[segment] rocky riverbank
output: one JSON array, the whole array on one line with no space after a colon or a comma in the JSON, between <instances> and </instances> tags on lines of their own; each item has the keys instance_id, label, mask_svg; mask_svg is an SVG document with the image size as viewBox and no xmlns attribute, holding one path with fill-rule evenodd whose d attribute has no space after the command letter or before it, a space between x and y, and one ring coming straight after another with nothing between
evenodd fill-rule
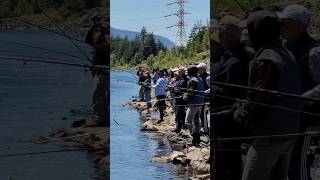
<instances>
[{"instance_id":1,"label":"rocky riverbank","mask_svg":"<svg viewBox=\"0 0 320 180\"><path fill-rule=\"evenodd\" d=\"M109 128L105 127L81 127L80 125L85 124L85 119L79 121L75 121L72 128L68 129L58 129L51 132L46 135L34 135L31 140L35 143L48 143L53 141L57 141L62 142L65 147L74 148L80 148L87 149L89 156L93 158L95 163L100 166L104 174L104 178L109 176L109 157L110 153L109 148L110 141L109 134ZM78 125L80 127L74 127Z\"/></svg>"},{"instance_id":2,"label":"rocky riverbank","mask_svg":"<svg viewBox=\"0 0 320 180\"><path fill-rule=\"evenodd\" d=\"M164 156L156 156L151 158L151 162L158 163L172 163L183 168L187 171L189 171L196 175L196 176L189 178L195 180L210 179L210 166L207 162L209 155L210 151L208 141L209 141L208 137L204 136L201 137L201 147L187 146L187 144L191 142L191 135L187 130L183 130L179 133L170 132L175 129L175 117L172 109L169 103L167 105L169 108L166 109L164 121L160 124L156 124L157 119L155 119L148 115L146 103L142 102L137 102L135 100L126 104L128 107L136 109L139 111L142 118L145 121L142 125L140 130L145 131L154 132L154 139L160 141L169 143L171 148L171 154ZM151 104L155 104L155 99L153 99Z\"/></svg>"}]
</instances>

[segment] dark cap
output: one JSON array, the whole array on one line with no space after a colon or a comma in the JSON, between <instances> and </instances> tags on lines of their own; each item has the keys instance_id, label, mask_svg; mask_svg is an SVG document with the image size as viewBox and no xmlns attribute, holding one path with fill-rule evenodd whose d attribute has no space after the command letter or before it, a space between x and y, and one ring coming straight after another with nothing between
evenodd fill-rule
<instances>
[{"instance_id":1,"label":"dark cap","mask_svg":"<svg viewBox=\"0 0 320 180\"><path fill-rule=\"evenodd\" d=\"M260 10L262 11L257 11L250 14L247 21L247 25L248 33L251 43L255 49L265 45L276 39L278 39L280 35L280 26L277 15L274 13L270 11L264 10Z\"/></svg>"},{"instance_id":2,"label":"dark cap","mask_svg":"<svg viewBox=\"0 0 320 180\"><path fill-rule=\"evenodd\" d=\"M222 17L219 22L215 23L215 25L213 25L213 29L214 28L221 30L225 30L240 31L241 27L240 29L239 23L241 22L240 18L239 18L235 16L229 15L225 15L227 16Z\"/></svg>"},{"instance_id":3,"label":"dark cap","mask_svg":"<svg viewBox=\"0 0 320 180\"><path fill-rule=\"evenodd\" d=\"M277 13L280 20L283 21L288 21L292 20L300 22L305 25L308 26L310 22L310 17L311 15L307 8L303 7L305 6L294 4L296 5L290 5L285 8L281 12Z\"/></svg>"}]
</instances>

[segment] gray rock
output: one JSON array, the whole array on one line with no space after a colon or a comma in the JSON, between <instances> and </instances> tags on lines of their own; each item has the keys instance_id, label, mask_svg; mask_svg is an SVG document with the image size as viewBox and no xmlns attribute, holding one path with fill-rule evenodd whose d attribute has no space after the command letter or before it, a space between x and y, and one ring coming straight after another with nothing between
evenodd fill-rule
<instances>
[{"instance_id":1,"label":"gray rock","mask_svg":"<svg viewBox=\"0 0 320 180\"><path fill-rule=\"evenodd\" d=\"M55 138L62 138L67 136L69 134L65 131L67 130L61 129L57 129L59 130L56 130L50 133L49 136Z\"/></svg>"},{"instance_id":2,"label":"gray rock","mask_svg":"<svg viewBox=\"0 0 320 180\"><path fill-rule=\"evenodd\" d=\"M186 144L184 143L170 143L171 149L175 151L182 151L185 147L186 149Z\"/></svg>"},{"instance_id":3,"label":"gray rock","mask_svg":"<svg viewBox=\"0 0 320 180\"><path fill-rule=\"evenodd\" d=\"M79 127L85 124L86 124L86 120L84 119L80 119L82 120L74 121L71 125L71 127L74 128Z\"/></svg>"},{"instance_id":4,"label":"gray rock","mask_svg":"<svg viewBox=\"0 0 320 180\"><path fill-rule=\"evenodd\" d=\"M153 157L151 161L153 163L167 163L171 162L171 158L166 156L161 156L157 157Z\"/></svg>"},{"instance_id":5,"label":"gray rock","mask_svg":"<svg viewBox=\"0 0 320 180\"><path fill-rule=\"evenodd\" d=\"M143 131L158 131L158 128L151 122L153 121L148 120L150 121L147 121L143 124L142 125L140 130Z\"/></svg>"},{"instance_id":6,"label":"gray rock","mask_svg":"<svg viewBox=\"0 0 320 180\"><path fill-rule=\"evenodd\" d=\"M32 142L37 143L43 143L49 140L49 138L45 136L38 134L34 135L32 137Z\"/></svg>"}]
</instances>

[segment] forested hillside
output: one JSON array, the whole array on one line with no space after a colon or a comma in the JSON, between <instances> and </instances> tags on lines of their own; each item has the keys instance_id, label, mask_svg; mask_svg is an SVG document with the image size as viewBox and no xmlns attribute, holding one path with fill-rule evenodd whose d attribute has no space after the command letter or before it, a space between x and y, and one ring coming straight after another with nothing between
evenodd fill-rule
<instances>
[{"instance_id":1,"label":"forested hillside","mask_svg":"<svg viewBox=\"0 0 320 180\"><path fill-rule=\"evenodd\" d=\"M209 30L207 25L197 24L193 27L188 39L189 39L185 47L177 47L169 51L166 49L160 41L156 41L154 36L152 33L148 33L146 28L142 28L142 29L139 35L138 35L132 40L128 40L127 38L113 37L111 45L111 64L114 66L124 66L129 67L138 65L151 67L172 67L182 65L186 65L197 62L202 61L209 58Z\"/></svg>"},{"instance_id":2,"label":"forested hillside","mask_svg":"<svg viewBox=\"0 0 320 180\"><path fill-rule=\"evenodd\" d=\"M106 0L0 0L0 19L4 19L12 17L24 17L29 19L37 23L45 24L49 23L47 18L42 15L42 10L58 21L63 21L68 24L69 23L77 23L81 24L87 19L96 14L107 15L108 13L109 2Z\"/></svg>"}]
</instances>

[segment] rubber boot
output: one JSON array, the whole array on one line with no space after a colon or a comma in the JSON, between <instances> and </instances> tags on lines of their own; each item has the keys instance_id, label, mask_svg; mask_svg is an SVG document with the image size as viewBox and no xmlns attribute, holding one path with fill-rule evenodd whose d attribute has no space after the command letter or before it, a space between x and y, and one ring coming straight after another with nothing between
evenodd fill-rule
<instances>
[{"instance_id":1,"label":"rubber boot","mask_svg":"<svg viewBox=\"0 0 320 180\"><path fill-rule=\"evenodd\" d=\"M192 143L187 144L190 146L199 146L200 144L200 134L198 133L193 133L192 136Z\"/></svg>"}]
</instances>

